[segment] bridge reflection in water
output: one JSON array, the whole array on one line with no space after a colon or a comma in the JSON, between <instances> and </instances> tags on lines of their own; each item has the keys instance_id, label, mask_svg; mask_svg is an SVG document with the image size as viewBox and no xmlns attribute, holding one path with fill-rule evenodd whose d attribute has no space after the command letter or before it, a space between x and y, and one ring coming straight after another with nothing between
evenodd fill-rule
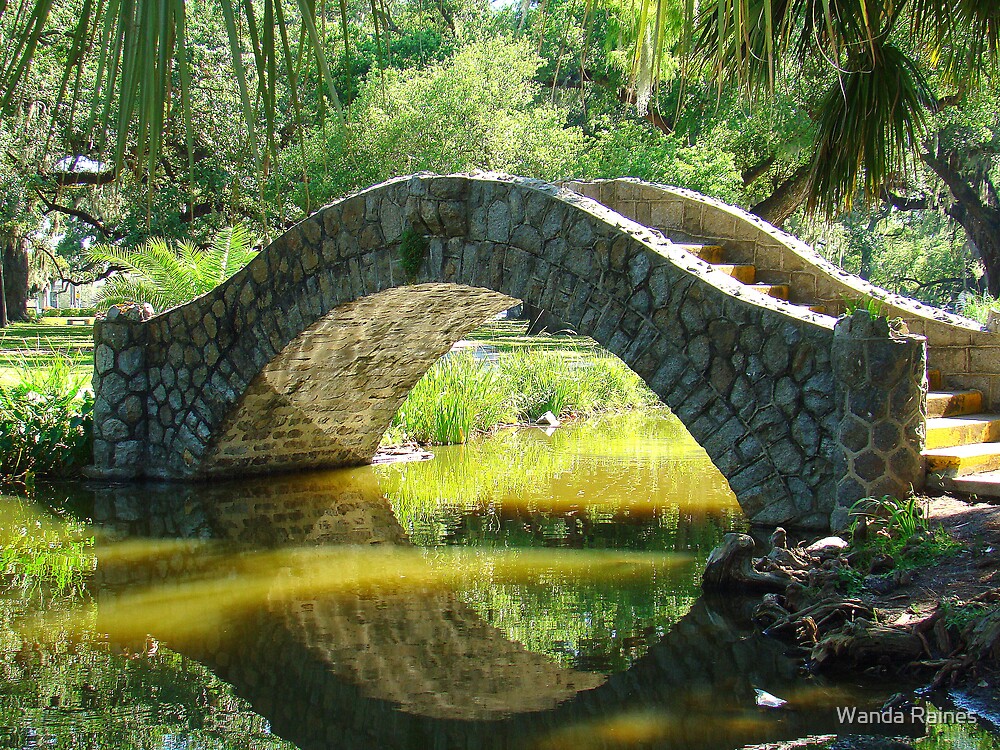
<instances>
[{"instance_id":1,"label":"bridge reflection in water","mask_svg":"<svg viewBox=\"0 0 1000 750\"><path fill-rule=\"evenodd\" d=\"M235 687L281 736L302 748L613 747L650 743L663 747L714 748L838 731L832 706L878 697L844 693L802 679L780 644L750 633L739 604L696 598L697 563L732 520L730 514L661 507L644 514L629 503L621 518L603 518L577 503L555 508L492 507L493 534L465 521L477 514L454 509L440 517L449 545L414 547L407 532L429 537L418 509L386 499L374 471L368 468L247 483L98 491L93 516L118 542L101 546L95 589L99 605L98 629L117 641L143 641L147 633L205 665ZM518 536L557 519L570 531L535 547L518 546ZM755 686L789 699L798 710L767 715L754 706ZM560 602L594 586L622 616ZM632 543L602 550L599 529L626 528ZM405 470L432 472L434 462ZM596 658L610 647L618 658ZM578 634L555 643L558 633Z\"/></svg>"}]
</instances>

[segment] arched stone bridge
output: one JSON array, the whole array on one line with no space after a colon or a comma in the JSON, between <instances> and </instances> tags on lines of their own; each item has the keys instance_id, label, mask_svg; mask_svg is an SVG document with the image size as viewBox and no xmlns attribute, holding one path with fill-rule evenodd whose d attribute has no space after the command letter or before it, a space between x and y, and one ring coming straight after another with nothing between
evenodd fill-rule
<instances>
[{"instance_id":1,"label":"arched stone bridge","mask_svg":"<svg viewBox=\"0 0 1000 750\"><path fill-rule=\"evenodd\" d=\"M137 308L113 309L95 328L95 475L113 478L193 479L367 462L410 388L465 333L520 299L550 311L624 360L680 418L728 480L746 514L755 523L826 527L834 507L870 494L904 494L919 481L924 381L924 340L874 331L871 322L859 319L836 326L833 318L752 291L662 235L568 189L529 180L491 175L416 176L389 181L326 207L277 239L241 271L213 292L148 320ZM400 244L410 247L409 271Z\"/></svg>"}]
</instances>

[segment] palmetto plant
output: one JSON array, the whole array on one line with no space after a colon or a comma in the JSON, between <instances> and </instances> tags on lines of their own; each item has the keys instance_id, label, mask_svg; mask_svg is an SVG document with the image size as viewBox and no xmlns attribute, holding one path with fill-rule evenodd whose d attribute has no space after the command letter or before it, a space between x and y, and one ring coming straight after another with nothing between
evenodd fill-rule
<instances>
[{"instance_id":1,"label":"palmetto plant","mask_svg":"<svg viewBox=\"0 0 1000 750\"><path fill-rule=\"evenodd\" d=\"M109 278L100 289L96 306L105 310L112 305L133 302L150 304L159 312L186 302L213 289L249 262L255 254L251 235L245 227L239 225L221 231L208 249L201 249L186 241L177 242L172 246L162 239L150 240L138 247L125 247L102 245L91 248L88 253L94 262L108 264L122 270Z\"/></svg>"}]
</instances>

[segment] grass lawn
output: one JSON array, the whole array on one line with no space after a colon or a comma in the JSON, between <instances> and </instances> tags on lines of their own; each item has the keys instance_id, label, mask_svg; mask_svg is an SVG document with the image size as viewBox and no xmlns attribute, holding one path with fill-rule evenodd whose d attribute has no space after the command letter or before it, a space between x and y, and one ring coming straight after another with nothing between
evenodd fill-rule
<instances>
[{"instance_id":1,"label":"grass lawn","mask_svg":"<svg viewBox=\"0 0 1000 750\"><path fill-rule=\"evenodd\" d=\"M93 336L93 325L68 325L65 318L46 318L40 323L16 323L0 330L0 383L9 385L20 380L20 373L26 367L43 365L55 357L66 357L71 361L73 374L88 375L92 368Z\"/></svg>"}]
</instances>

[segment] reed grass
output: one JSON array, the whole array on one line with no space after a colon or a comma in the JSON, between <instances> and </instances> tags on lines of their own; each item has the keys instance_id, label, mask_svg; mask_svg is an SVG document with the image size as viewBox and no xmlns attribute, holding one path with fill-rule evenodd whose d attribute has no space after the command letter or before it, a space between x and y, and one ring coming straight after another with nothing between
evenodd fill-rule
<instances>
[{"instance_id":1,"label":"reed grass","mask_svg":"<svg viewBox=\"0 0 1000 750\"><path fill-rule=\"evenodd\" d=\"M412 390L397 414L384 440L388 443L413 441L424 444L453 444L466 442L476 434L487 433L504 424L535 421L547 412L562 418L589 416L604 412L654 406L658 399L622 361L602 350L571 347L563 351L519 348L497 354L495 359L483 360L468 351L449 355L434 365Z\"/></svg>"}]
</instances>

